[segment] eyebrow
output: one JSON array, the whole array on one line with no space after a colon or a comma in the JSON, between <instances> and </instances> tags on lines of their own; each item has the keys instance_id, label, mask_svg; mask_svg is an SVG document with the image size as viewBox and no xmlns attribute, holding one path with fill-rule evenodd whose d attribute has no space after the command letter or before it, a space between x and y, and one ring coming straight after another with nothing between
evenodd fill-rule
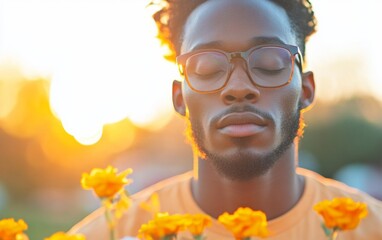
<instances>
[{"instance_id":1,"label":"eyebrow","mask_svg":"<svg viewBox=\"0 0 382 240\"><path fill-rule=\"evenodd\" d=\"M280 44L282 45L287 44L279 38L277 37L255 37L249 40L249 43L251 47L260 45L275 44ZM203 43L199 44L195 46L190 50L193 51L194 51L202 49L212 49L210 48L217 49L223 49L224 47L224 43L221 41L211 41L213 42Z\"/></svg>"}]
</instances>

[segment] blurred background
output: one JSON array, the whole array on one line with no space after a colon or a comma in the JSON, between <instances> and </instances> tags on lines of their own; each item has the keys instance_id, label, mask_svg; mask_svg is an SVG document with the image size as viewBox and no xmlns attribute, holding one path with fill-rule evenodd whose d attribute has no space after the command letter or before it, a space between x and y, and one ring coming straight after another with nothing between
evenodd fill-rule
<instances>
[{"instance_id":1,"label":"blurred background","mask_svg":"<svg viewBox=\"0 0 382 240\"><path fill-rule=\"evenodd\" d=\"M183 132L185 127L181 118L173 113L171 99L171 81L177 77L176 66L164 60L162 56L166 51L156 38L156 27L150 16L155 9L146 9L147 1L135 0L0 0L0 218L22 218L30 225L27 233L31 239L42 239L57 231L65 231L101 204L91 192L80 189L81 174L95 167L105 167L110 164L121 170L130 167L134 169L132 176L134 183L127 188L132 193L164 178L192 169L192 153L184 138ZM318 31L310 40L307 46L307 68L314 71L317 85L317 95L314 108L305 115L307 126L300 150L300 164L325 176L337 179L362 190L382 200L382 106L381 29L382 17L379 13L382 3L378 0L312 0L318 21Z\"/></svg>"}]
</instances>

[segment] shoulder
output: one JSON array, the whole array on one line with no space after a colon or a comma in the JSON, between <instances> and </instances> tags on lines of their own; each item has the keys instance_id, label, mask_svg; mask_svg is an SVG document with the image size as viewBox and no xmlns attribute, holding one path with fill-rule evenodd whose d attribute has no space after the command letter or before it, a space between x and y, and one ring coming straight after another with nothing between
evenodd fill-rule
<instances>
[{"instance_id":1,"label":"shoulder","mask_svg":"<svg viewBox=\"0 0 382 240\"><path fill-rule=\"evenodd\" d=\"M381 206L382 202L374 198L368 194L357 189L349 186L341 182L337 181L333 179L327 178L315 172L306 169L298 168L297 173L305 177L307 184L307 186L314 189L314 194L322 198L337 197L349 197L356 201L364 201Z\"/></svg>"},{"instance_id":2,"label":"shoulder","mask_svg":"<svg viewBox=\"0 0 382 240\"><path fill-rule=\"evenodd\" d=\"M184 212L184 205L185 199L190 199L184 195L190 196L190 181L192 177L192 172L188 172L161 181L131 196L132 203L128 210L124 215L119 222L123 236L136 236L141 225L150 221L153 217L154 212L168 212L169 214L180 213ZM146 207L142 207L144 203ZM155 196L155 199L152 197Z\"/></svg>"},{"instance_id":3,"label":"shoulder","mask_svg":"<svg viewBox=\"0 0 382 240\"><path fill-rule=\"evenodd\" d=\"M151 195L155 193L159 195L167 198L170 194L178 194L183 191L187 190L188 186L189 188L189 183L192 177L192 172L188 172L181 174L168 178L148 187L135 194L131 197L133 201L135 201L139 202L148 200L148 199Z\"/></svg>"}]
</instances>

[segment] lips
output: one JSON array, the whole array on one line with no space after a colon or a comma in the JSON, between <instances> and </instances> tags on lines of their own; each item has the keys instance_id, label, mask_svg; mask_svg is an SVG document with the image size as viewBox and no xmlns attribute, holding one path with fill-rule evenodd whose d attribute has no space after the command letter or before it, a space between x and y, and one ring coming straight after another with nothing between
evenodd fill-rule
<instances>
[{"instance_id":1,"label":"lips","mask_svg":"<svg viewBox=\"0 0 382 240\"><path fill-rule=\"evenodd\" d=\"M219 130L222 134L227 135L231 137L247 137L255 135L263 131L266 126L266 120L262 117L252 112L234 112L236 113L231 113L224 116L217 122L217 126Z\"/></svg>"}]
</instances>

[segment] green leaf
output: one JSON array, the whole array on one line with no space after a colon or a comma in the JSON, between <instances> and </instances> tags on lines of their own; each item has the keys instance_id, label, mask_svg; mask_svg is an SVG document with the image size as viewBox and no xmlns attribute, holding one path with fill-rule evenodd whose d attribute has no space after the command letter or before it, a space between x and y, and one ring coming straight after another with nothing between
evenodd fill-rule
<instances>
[{"instance_id":1,"label":"green leaf","mask_svg":"<svg viewBox=\"0 0 382 240\"><path fill-rule=\"evenodd\" d=\"M203 235L195 235L193 236L194 240L204 240L205 238L204 239Z\"/></svg>"},{"instance_id":2,"label":"green leaf","mask_svg":"<svg viewBox=\"0 0 382 240\"><path fill-rule=\"evenodd\" d=\"M334 230L330 228L327 228L323 222L321 225L324 231L326 236L328 237L331 236Z\"/></svg>"},{"instance_id":3,"label":"green leaf","mask_svg":"<svg viewBox=\"0 0 382 240\"><path fill-rule=\"evenodd\" d=\"M174 234L170 234L172 235L167 235L161 238L161 240L172 240L176 239L176 235Z\"/></svg>"}]
</instances>

